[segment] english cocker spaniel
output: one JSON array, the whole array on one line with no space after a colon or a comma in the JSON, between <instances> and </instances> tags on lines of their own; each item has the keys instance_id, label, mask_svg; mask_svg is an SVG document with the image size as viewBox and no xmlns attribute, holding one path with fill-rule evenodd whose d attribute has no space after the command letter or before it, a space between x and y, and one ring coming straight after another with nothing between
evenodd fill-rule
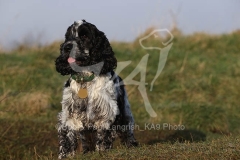
<instances>
[{"instance_id":1,"label":"english cocker spaniel","mask_svg":"<svg viewBox=\"0 0 240 160\"><path fill-rule=\"evenodd\" d=\"M58 126L57 124L59 143L59 159L74 156L78 145L78 139L81 139L83 151L84 153L95 150L102 151L112 148L114 139L117 135L121 138L121 142L128 147L137 145L138 144L133 135L134 121L130 108L126 92L121 78L115 74L114 70L117 66L117 62L109 42L104 33L96 28L96 26L84 20L76 21L70 26L69 26L65 35L65 40L60 47L60 56L55 60L56 70L62 75L70 75L70 77L64 85L62 103L62 110L58 116Z\"/></svg>"}]
</instances>

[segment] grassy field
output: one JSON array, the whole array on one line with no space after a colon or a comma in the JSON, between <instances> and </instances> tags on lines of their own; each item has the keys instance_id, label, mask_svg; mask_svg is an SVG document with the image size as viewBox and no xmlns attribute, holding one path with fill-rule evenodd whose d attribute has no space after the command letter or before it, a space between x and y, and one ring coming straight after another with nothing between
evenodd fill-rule
<instances>
[{"instance_id":1,"label":"grassy field","mask_svg":"<svg viewBox=\"0 0 240 160\"><path fill-rule=\"evenodd\" d=\"M84 155L79 153L76 159L222 159L240 159L240 130L239 126L240 118L240 60L240 31L222 35L211 35L200 33L186 36L174 29L173 45L170 50L166 64L162 72L154 84L153 91L149 91L150 85L146 85L149 101L157 114L155 118L149 116L145 109L143 100L136 85L126 85L136 125L136 137L140 143L140 147L128 149L116 142L114 147L111 151L98 153L91 153ZM57 120L57 114L61 109L60 101L61 101L63 83L68 77L63 77L55 71L54 61L59 54L59 48L60 42L54 42L48 46L40 47L29 47L22 45L10 52L0 51L0 151L0 159L6 160L31 159L56 159L58 147L56 124ZM130 43L116 42L111 42L118 61L133 61L120 74L124 79L129 75L145 55L149 54L147 67L146 82L150 84L156 73L159 56L159 50L144 50L139 43L138 39L148 34L154 29L149 29ZM157 46L162 47L159 39L150 38L143 43L149 46ZM183 130L177 130L170 127L163 128L163 125L184 126ZM139 81L140 76L138 75L134 78ZM81 146L77 151L81 153ZM160 124L161 128L157 128Z\"/></svg>"}]
</instances>

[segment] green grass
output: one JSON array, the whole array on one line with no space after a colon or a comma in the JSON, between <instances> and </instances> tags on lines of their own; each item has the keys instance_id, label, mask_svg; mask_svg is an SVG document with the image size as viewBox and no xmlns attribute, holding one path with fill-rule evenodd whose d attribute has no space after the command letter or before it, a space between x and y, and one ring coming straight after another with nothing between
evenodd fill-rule
<instances>
[{"instance_id":1,"label":"green grass","mask_svg":"<svg viewBox=\"0 0 240 160\"><path fill-rule=\"evenodd\" d=\"M200 33L188 36L182 35L178 32L172 32L174 36L173 45L169 53L166 64L161 74L154 84L153 91L149 91L150 85L146 86L149 99L152 106L158 116L154 118L150 117L146 111L142 98L136 86L126 86L136 124L142 131L136 130L136 137L140 143L140 147L128 149L116 142L113 150L101 153L90 153L85 155L79 154L75 159L220 159L240 159L239 137L240 107L239 99L240 95L240 31L229 34L219 35L209 35ZM55 71L54 60L59 54L59 48L60 42L56 42L51 45L39 48L22 46L8 53L1 51L0 56L0 141L0 159L56 159L58 146L56 125L57 121L57 114L61 109L60 101L61 101L63 82L68 78L62 76ZM144 50L138 43L138 39L150 33L152 28L141 35L133 43L111 42L118 61L131 61L133 62L120 73L122 78L126 78L138 64L144 55L149 54L147 69L146 82L150 84L156 73L159 56L159 51ZM146 130L145 123L156 125L170 124L175 125L184 125L185 131L176 131L172 129ZM144 43L149 46L159 46L159 40L149 39ZM139 81L140 76L138 74L134 79ZM77 152L81 152L80 146Z\"/></svg>"}]
</instances>

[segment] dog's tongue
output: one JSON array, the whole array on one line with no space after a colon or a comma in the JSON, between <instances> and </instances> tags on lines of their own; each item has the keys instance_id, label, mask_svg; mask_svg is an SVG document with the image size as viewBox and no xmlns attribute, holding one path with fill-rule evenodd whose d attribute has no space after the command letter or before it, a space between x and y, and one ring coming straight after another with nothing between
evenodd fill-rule
<instances>
[{"instance_id":1,"label":"dog's tongue","mask_svg":"<svg viewBox=\"0 0 240 160\"><path fill-rule=\"evenodd\" d=\"M74 58L70 57L68 59L68 63L72 63L76 61Z\"/></svg>"}]
</instances>

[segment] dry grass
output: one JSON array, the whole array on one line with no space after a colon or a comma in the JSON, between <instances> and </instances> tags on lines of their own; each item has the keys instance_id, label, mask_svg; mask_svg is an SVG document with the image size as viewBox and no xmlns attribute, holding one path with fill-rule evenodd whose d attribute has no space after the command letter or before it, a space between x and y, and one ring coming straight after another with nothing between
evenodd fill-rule
<instances>
[{"instance_id":1,"label":"dry grass","mask_svg":"<svg viewBox=\"0 0 240 160\"><path fill-rule=\"evenodd\" d=\"M50 103L49 98L50 96L45 93L39 92L31 92L29 93L19 92L18 95L10 95L10 93L5 94L1 97L2 101L2 103L0 103L6 107L3 107L1 113L6 115L6 113L11 113L10 116L12 114L20 116L33 116L37 114L39 114L43 112L47 109L50 108Z\"/></svg>"}]
</instances>

